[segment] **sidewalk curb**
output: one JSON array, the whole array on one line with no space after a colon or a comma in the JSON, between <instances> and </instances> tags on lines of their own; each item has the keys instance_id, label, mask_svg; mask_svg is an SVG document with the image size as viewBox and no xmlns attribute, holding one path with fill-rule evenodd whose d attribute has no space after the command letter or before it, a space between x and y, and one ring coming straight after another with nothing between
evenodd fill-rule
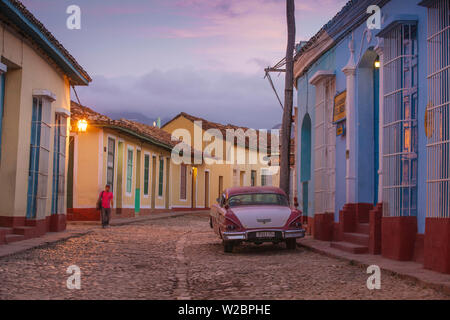
<instances>
[{"instance_id":1,"label":"sidewalk curb","mask_svg":"<svg viewBox=\"0 0 450 320\"><path fill-rule=\"evenodd\" d=\"M64 234L56 233L51 235L19 241L11 244L7 244L0 246L0 259L22 253L27 251L49 247L51 245L61 243L73 238L77 238L94 232L94 229L88 229L90 230L78 231L65 231L70 234ZM55 239L47 239L50 237ZM35 243L39 240L39 243Z\"/></svg>"},{"instance_id":2,"label":"sidewalk curb","mask_svg":"<svg viewBox=\"0 0 450 320\"><path fill-rule=\"evenodd\" d=\"M16 242L10 244L0 245L0 259L22 253L31 250L45 248L51 245L63 242L73 238L77 238L95 232L95 230L101 230L100 222L81 223L73 222L74 223L68 222L68 226L73 225L86 226L86 230L74 230L66 229L65 231L58 233L51 233L37 238L33 238ZM130 218L125 221L111 221L111 226L113 227L127 225L152 220L174 218L190 214L194 214L198 212L188 211L184 212L179 212L167 214L145 216L143 217Z\"/></svg>"},{"instance_id":3,"label":"sidewalk curb","mask_svg":"<svg viewBox=\"0 0 450 320\"><path fill-rule=\"evenodd\" d=\"M392 269L381 266L379 266L382 271L388 273L386 274L392 275L404 280L408 280L414 282L419 285L425 288L430 288L438 291L450 296L450 285L440 284L424 280L412 275L399 272ZM311 245L300 242L297 242L297 246L305 249L328 257L347 262L351 265L356 266L360 268L365 269L371 265L367 263L353 259L317 248Z\"/></svg>"}]
</instances>

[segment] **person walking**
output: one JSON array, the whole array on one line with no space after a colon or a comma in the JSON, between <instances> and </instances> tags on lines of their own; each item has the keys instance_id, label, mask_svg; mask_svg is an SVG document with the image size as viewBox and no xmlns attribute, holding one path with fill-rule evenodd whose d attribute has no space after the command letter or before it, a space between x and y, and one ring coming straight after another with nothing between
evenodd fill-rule
<instances>
[{"instance_id":1,"label":"person walking","mask_svg":"<svg viewBox=\"0 0 450 320\"><path fill-rule=\"evenodd\" d=\"M110 190L110 186L106 184L105 189L105 190L100 193L98 201L98 205L100 206L101 213L102 227L105 228L109 226L109 223L111 215L111 210L113 206L113 194Z\"/></svg>"}]
</instances>

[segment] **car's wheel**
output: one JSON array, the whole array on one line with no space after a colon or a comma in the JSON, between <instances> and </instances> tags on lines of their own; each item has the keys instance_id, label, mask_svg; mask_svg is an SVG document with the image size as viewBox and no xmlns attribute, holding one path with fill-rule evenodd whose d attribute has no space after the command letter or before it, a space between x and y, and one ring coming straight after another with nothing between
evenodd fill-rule
<instances>
[{"instance_id":1,"label":"car's wheel","mask_svg":"<svg viewBox=\"0 0 450 320\"><path fill-rule=\"evenodd\" d=\"M288 250L295 250L297 246L297 243L295 238L291 239L287 239L286 242L286 246Z\"/></svg>"},{"instance_id":2,"label":"car's wheel","mask_svg":"<svg viewBox=\"0 0 450 320\"><path fill-rule=\"evenodd\" d=\"M224 248L224 252L227 253L232 253L234 245L232 242L224 241L223 244Z\"/></svg>"}]
</instances>

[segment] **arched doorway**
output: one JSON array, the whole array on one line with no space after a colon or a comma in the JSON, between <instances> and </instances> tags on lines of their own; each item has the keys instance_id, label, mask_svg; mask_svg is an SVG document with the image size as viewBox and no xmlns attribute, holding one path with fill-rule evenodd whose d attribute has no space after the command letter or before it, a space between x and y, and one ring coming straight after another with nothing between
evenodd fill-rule
<instances>
[{"instance_id":1,"label":"arched doorway","mask_svg":"<svg viewBox=\"0 0 450 320\"><path fill-rule=\"evenodd\" d=\"M300 179L302 186L302 204L303 212L304 216L308 216L308 208L309 194L308 190L309 186L309 182L311 179L311 153L312 149L311 132L311 119L309 115L310 114L306 114L303 120L301 130L301 164Z\"/></svg>"},{"instance_id":2,"label":"arched doorway","mask_svg":"<svg viewBox=\"0 0 450 320\"><path fill-rule=\"evenodd\" d=\"M380 158L380 134L379 130L380 120L380 114L379 110L380 106L380 76L379 72L380 64L378 55L373 49L369 49L363 56L358 66L358 132L358 190L357 199L359 203L370 203L376 205L379 201L378 197Z\"/></svg>"}]
</instances>

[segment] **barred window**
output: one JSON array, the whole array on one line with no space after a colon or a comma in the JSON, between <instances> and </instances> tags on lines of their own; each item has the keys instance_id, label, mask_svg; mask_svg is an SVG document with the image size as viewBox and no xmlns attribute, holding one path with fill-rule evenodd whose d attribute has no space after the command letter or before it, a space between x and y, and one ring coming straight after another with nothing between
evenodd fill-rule
<instances>
[{"instance_id":1,"label":"barred window","mask_svg":"<svg viewBox=\"0 0 450 320\"><path fill-rule=\"evenodd\" d=\"M67 120L65 116L57 113L55 116L54 143L53 154L53 169L52 202L52 214L60 214L64 213L65 178L66 149L67 133Z\"/></svg>"},{"instance_id":2,"label":"barred window","mask_svg":"<svg viewBox=\"0 0 450 320\"><path fill-rule=\"evenodd\" d=\"M127 163L127 179L126 192L130 194L131 194L132 190L132 186L133 168L133 150L131 149L128 150Z\"/></svg>"},{"instance_id":3,"label":"barred window","mask_svg":"<svg viewBox=\"0 0 450 320\"><path fill-rule=\"evenodd\" d=\"M2 127L4 110L4 106L5 86L5 74L0 68L0 159L1 161L1 156L2 136Z\"/></svg>"},{"instance_id":4,"label":"barred window","mask_svg":"<svg viewBox=\"0 0 450 320\"><path fill-rule=\"evenodd\" d=\"M149 155L145 155L144 158L144 195L147 196L149 195L149 178L150 174L149 173L150 157Z\"/></svg>"},{"instance_id":5,"label":"barred window","mask_svg":"<svg viewBox=\"0 0 450 320\"><path fill-rule=\"evenodd\" d=\"M187 186L186 188L187 180L187 166L182 164L180 168L181 173L180 180L180 199L182 200L186 200L187 196L186 194Z\"/></svg>"},{"instance_id":6,"label":"barred window","mask_svg":"<svg viewBox=\"0 0 450 320\"><path fill-rule=\"evenodd\" d=\"M450 41L450 2L447 0L438 0L429 3L428 12L427 60L428 68L428 100L425 119L425 129L427 137L427 217L450 217L450 80L450 55L449 51Z\"/></svg>"},{"instance_id":7,"label":"barred window","mask_svg":"<svg viewBox=\"0 0 450 320\"><path fill-rule=\"evenodd\" d=\"M163 196L164 177L164 158L162 157L160 157L159 164L159 179L158 192L158 196L161 197Z\"/></svg>"},{"instance_id":8,"label":"barred window","mask_svg":"<svg viewBox=\"0 0 450 320\"><path fill-rule=\"evenodd\" d=\"M416 22L412 21L408 23L400 23L383 34L384 40L384 89L383 144L383 216L417 216L417 150L418 146L417 127L417 113L418 93L417 86L418 64L417 29Z\"/></svg>"},{"instance_id":9,"label":"barred window","mask_svg":"<svg viewBox=\"0 0 450 320\"><path fill-rule=\"evenodd\" d=\"M51 125L51 101L42 97L34 97L32 105L31 135L30 140L30 153L28 181L27 204L27 219L33 219L37 217L45 217L46 213L46 205L48 197L47 191L49 172L50 137Z\"/></svg>"},{"instance_id":10,"label":"barred window","mask_svg":"<svg viewBox=\"0 0 450 320\"><path fill-rule=\"evenodd\" d=\"M108 144L107 165L107 183L110 187L111 188L111 192L113 192L114 188L114 181L115 161L115 139L111 138L108 138Z\"/></svg>"}]
</instances>

